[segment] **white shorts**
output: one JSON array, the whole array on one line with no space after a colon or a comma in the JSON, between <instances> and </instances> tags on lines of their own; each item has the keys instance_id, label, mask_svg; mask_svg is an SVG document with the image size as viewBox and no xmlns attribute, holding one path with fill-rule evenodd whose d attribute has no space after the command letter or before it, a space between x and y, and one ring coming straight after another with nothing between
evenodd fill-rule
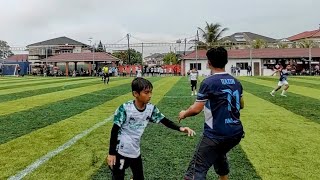
<instances>
[{"instance_id":1,"label":"white shorts","mask_svg":"<svg viewBox=\"0 0 320 180\"><path fill-rule=\"evenodd\" d=\"M281 81L279 81L278 84L278 86L288 85L289 83L285 80Z\"/></svg>"}]
</instances>

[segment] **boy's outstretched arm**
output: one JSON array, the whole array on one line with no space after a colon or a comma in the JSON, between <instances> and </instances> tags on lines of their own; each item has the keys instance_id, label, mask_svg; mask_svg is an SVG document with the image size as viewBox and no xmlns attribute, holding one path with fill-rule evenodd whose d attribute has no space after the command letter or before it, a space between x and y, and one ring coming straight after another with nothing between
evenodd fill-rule
<instances>
[{"instance_id":1,"label":"boy's outstretched arm","mask_svg":"<svg viewBox=\"0 0 320 180\"><path fill-rule=\"evenodd\" d=\"M179 114L179 122L183 119L188 118L186 117L194 116L198 114L203 110L205 103L205 101L197 101L186 110L182 110Z\"/></svg>"},{"instance_id":2,"label":"boy's outstretched arm","mask_svg":"<svg viewBox=\"0 0 320 180\"><path fill-rule=\"evenodd\" d=\"M161 123L167 127L171 129L186 133L187 134L189 135L187 136L194 136L196 134L193 130L188 127L182 127L178 125L172 121L171 121L165 117L159 122Z\"/></svg>"}]
</instances>

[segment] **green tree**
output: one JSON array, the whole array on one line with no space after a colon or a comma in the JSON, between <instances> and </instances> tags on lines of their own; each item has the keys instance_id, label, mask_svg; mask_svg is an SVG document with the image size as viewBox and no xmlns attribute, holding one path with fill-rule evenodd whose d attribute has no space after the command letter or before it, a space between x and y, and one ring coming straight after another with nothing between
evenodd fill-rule
<instances>
[{"instance_id":1,"label":"green tree","mask_svg":"<svg viewBox=\"0 0 320 180\"><path fill-rule=\"evenodd\" d=\"M279 49L282 49L289 48L289 47L288 43L279 42L277 45Z\"/></svg>"},{"instance_id":2,"label":"green tree","mask_svg":"<svg viewBox=\"0 0 320 180\"><path fill-rule=\"evenodd\" d=\"M216 46L218 46L223 33L229 29L227 28L222 28L222 26L218 23L210 23L206 22L206 25L204 29L203 29L199 27L197 28L199 29L201 34L202 34L202 39L205 41L198 41L198 45L199 49L207 49Z\"/></svg>"},{"instance_id":3,"label":"green tree","mask_svg":"<svg viewBox=\"0 0 320 180\"><path fill-rule=\"evenodd\" d=\"M261 39L256 39L258 40L253 40L251 44L251 47L255 49L267 48L268 46L267 42Z\"/></svg>"},{"instance_id":4,"label":"green tree","mask_svg":"<svg viewBox=\"0 0 320 180\"><path fill-rule=\"evenodd\" d=\"M112 55L122 60L123 60L124 65L125 64L142 64L142 53L139 52L134 49L131 49L129 50L130 54L130 63L128 60L128 51L118 51L113 53Z\"/></svg>"},{"instance_id":5,"label":"green tree","mask_svg":"<svg viewBox=\"0 0 320 180\"><path fill-rule=\"evenodd\" d=\"M6 59L8 57L13 55L12 50L11 52L10 47L6 41L0 40L0 59Z\"/></svg>"},{"instance_id":6,"label":"green tree","mask_svg":"<svg viewBox=\"0 0 320 180\"><path fill-rule=\"evenodd\" d=\"M176 54L172 52L171 52L167 54L166 54L163 59L164 63L168 65L171 64L177 64L178 63L178 59Z\"/></svg>"},{"instance_id":7,"label":"green tree","mask_svg":"<svg viewBox=\"0 0 320 180\"><path fill-rule=\"evenodd\" d=\"M298 46L301 48L310 48L314 47L315 43L313 41L305 39L306 40L303 40L299 41Z\"/></svg>"}]
</instances>

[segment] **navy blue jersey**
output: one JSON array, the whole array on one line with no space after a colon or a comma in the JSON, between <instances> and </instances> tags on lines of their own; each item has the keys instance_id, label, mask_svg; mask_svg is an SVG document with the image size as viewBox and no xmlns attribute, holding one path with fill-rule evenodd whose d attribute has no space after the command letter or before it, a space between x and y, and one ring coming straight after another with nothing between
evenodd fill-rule
<instances>
[{"instance_id":1,"label":"navy blue jersey","mask_svg":"<svg viewBox=\"0 0 320 180\"><path fill-rule=\"evenodd\" d=\"M287 78L289 74L289 73L286 69L282 69L280 72L280 77L279 81L283 81L288 79Z\"/></svg>"},{"instance_id":2,"label":"navy blue jersey","mask_svg":"<svg viewBox=\"0 0 320 180\"><path fill-rule=\"evenodd\" d=\"M197 97L197 102L206 102L204 110L205 117L204 130L204 136L213 139L217 139L221 140L243 134L243 128L242 124L240 120L240 99L242 95L243 91L241 83L232 76L227 73L218 73L205 79L201 84Z\"/></svg>"}]
</instances>

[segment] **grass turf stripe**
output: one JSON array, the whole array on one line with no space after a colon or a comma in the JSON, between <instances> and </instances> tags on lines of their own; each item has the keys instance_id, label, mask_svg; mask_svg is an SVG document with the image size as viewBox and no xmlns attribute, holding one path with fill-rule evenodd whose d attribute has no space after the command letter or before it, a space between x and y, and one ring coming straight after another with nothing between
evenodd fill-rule
<instances>
[{"instance_id":1,"label":"grass turf stripe","mask_svg":"<svg viewBox=\"0 0 320 180\"><path fill-rule=\"evenodd\" d=\"M295 78L291 78L287 81L291 81L289 82L290 84L288 85L292 85L306 87L320 90L320 83L316 85L316 81L312 81L310 82L315 82L315 83L311 83L305 82L308 80L303 80ZM257 79L265 80L273 82L277 82L279 79L280 78L274 79L276 78L264 77L257 77ZM320 81L320 78L319 79Z\"/></svg>"},{"instance_id":2,"label":"grass turf stripe","mask_svg":"<svg viewBox=\"0 0 320 180\"><path fill-rule=\"evenodd\" d=\"M0 87L4 86L11 86L16 85L22 83L34 83L42 81L59 80L63 81L64 80L81 79L94 79L91 77L79 77L73 78L75 77L69 78L63 78L53 77L45 78L47 77L31 78L27 78L23 77L19 78L15 77L15 78L8 79L0 81Z\"/></svg>"},{"instance_id":3,"label":"grass turf stripe","mask_svg":"<svg viewBox=\"0 0 320 180\"><path fill-rule=\"evenodd\" d=\"M288 92L290 92L301 95L307 97L313 98L319 100L320 100L320 90L316 89L309 88L307 87L298 86L294 85L290 85ZM261 80L256 78L248 77L241 77L238 79L242 80L246 80L245 81L257 84L259 84L270 87L270 92L276 87L278 82L276 82L278 81L272 82L265 80ZM308 92L313 92L311 93L306 93ZM290 84L290 81L289 82Z\"/></svg>"},{"instance_id":4,"label":"grass turf stripe","mask_svg":"<svg viewBox=\"0 0 320 180\"><path fill-rule=\"evenodd\" d=\"M14 175L16 172L21 170L34 161L48 152L56 148L76 135L98 123L104 118L109 116L113 114L115 109L119 104L132 97L132 93L128 93L124 96L120 96L112 100L76 115L64 120L41 129L32 132L24 136L22 136L7 143L0 145L0 154L2 154L0 161L0 179L7 178L11 175ZM160 83L164 86L164 83L168 83L168 81L161 80L161 81L155 83L155 85ZM130 83L128 83L128 89L130 89ZM157 78L153 78L153 81L157 80Z\"/></svg>"},{"instance_id":5,"label":"grass turf stripe","mask_svg":"<svg viewBox=\"0 0 320 180\"><path fill-rule=\"evenodd\" d=\"M318 76L295 76L298 78L303 79L307 79L312 80L319 79L320 77Z\"/></svg>"},{"instance_id":6,"label":"grass turf stripe","mask_svg":"<svg viewBox=\"0 0 320 180\"><path fill-rule=\"evenodd\" d=\"M42 179L59 179L63 177L68 177L68 179L89 179L92 174L97 170L104 161L106 153L108 146L109 136L112 123L110 122L99 128L78 142L73 146L60 154L41 167L33 173L26 177L26 179L32 179L36 177ZM157 95L152 97L152 103L156 104L163 96L174 84L180 77L173 77L168 79L167 78L155 83L154 82L154 86L153 95ZM133 98L131 93L127 94L117 99L114 99L114 103L109 102L113 107L113 112L109 112L112 114L117 107L124 102L128 100ZM72 167L79 167L76 169ZM74 158L77 160L72 160Z\"/></svg>"},{"instance_id":7,"label":"grass turf stripe","mask_svg":"<svg viewBox=\"0 0 320 180\"><path fill-rule=\"evenodd\" d=\"M32 86L28 85L24 85L20 86L17 88L12 89L8 90L9 89L0 90L0 95L4 95L9 94L23 92L33 90L43 89L48 88L60 86L67 85L71 85L79 83L88 82L97 82L98 84L99 80L98 79L94 79L91 78L87 79L82 79L78 81L68 81L62 80L59 82L53 83L49 83Z\"/></svg>"},{"instance_id":8,"label":"grass turf stripe","mask_svg":"<svg viewBox=\"0 0 320 180\"><path fill-rule=\"evenodd\" d=\"M84 78L72 78L68 79L63 79L65 80L58 79L42 80L35 81L29 82L30 81L19 82L12 84L8 84L2 85L0 86L0 90L5 90L17 88L20 88L24 86L31 86L44 85L48 84L59 83L63 81L68 82L84 80Z\"/></svg>"},{"instance_id":9,"label":"grass turf stripe","mask_svg":"<svg viewBox=\"0 0 320 180\"><path fill-rule=\"evenodd\" d=\"M2 103L0 103L0 117L6 115L17 112L21 111L25 111L32 108L45 105L46 104L55 102L60 101L85 94L94 92L108 88L130 83L132 81L129 79L124 79L126 80L115 81L117 82L112 82L108 85L101 84L84 87L62 91L44 94L16 100Z\"/></svg>"},{"instance_id":10,"label":"grass turf stripe","mask_svg":"<svg viewBox=\"0 0 320 180\"><path fill-rule=\"evenodd\" d=\"M305 118L274 104L273 103L248 93L244 93L245 108L242 112L241 117L246 131L246 135L241 144L248 157L261 177L266 180L281 179L287 180L298 179L319 179L320 169L319 171L320 163L320 138L318 138L320 130L320 125L316 123L312 122Z\"/></svg>"},{"instance_id":11,"label":"grass turf stripe","mask_svg":"<svg viewBox=\"0 0 320 180\"><path fill-rule=\"evenodd\" d=\"M23 88L11 90L11 92L12 93L8 94L0 95L0 103L10 101L16 100L17 99L29 97L38 95L43 94L55 92L78 88L92 85L99 84L102 82L98 80L84 80L80 82L71 82L65 83L51 84L46 86L42 85L39 87L34 87L32 90L31 87L29 91L26 91L27 88ZM122 79L113 79L112 82L114 82ZM14 90L18 90L19 92L14 91ZM0 94L1 94L1 90L0 89Z\"/></svg>"},{"instance_id":12,"label":"grass turf stripe","mask_svg":"<svg viewBox=\"0 0 320 180\"><path fill-rule=\"evenodd\" d=\"M319 85L320 83L320 77L313 79L302 79L296 76L295 76L291 78L290 76L290 81L291 79L298 82L303 82L312 84L316 84Z\"/></svg>"},{"instance_id":13,"label":"grass turf stripe","mask_svg":"<svg viewBox=\"0 0 320 180\"><path fill-rule=\"evenodd\" d=\"M5 116L0 116L0 144L2 144L21 136L29 133L35 130L39 129L68 118L99 105L114 98L118 95L124 94L130 92L130 90L125 83L124 85L122 85L111 88L101 90L94 93L90 93L79 96L38 107L24 111L22 111ZM107 96L112 95L114 96Z\"/></svg>"},{"instance_id":14,"label":"grass turf stripe","mask_svg":"<svg viewBox=\"0 0 320 180\"><path fill-rule=\"evenodd\" d=\"M19 77L13 77L1 78L0 76L0 84L4 83L2 82L13 83L27 81L36 81L42 79L42 80L46 79L50 79L48 78L40 77L38 78ZM52 78L53 77L49 78L52 79Z\"/></svg>"},{"instance_id":15,"label":"grass turf stripe","mask_svg":"<svg viewBox=\"0 0 320 180\"><path fill-rule=\"evenodd\" d=\"M319 109L320 105L320 101L309 97L302 96L298 94L292 93L289 90L287 94L289 96L287 97L283 97L279 95L279 93L274 97L273 97L269 94L271 90L270 88L266 86L253 83L247 81L241 80L241 82L244 88L244 90L252 94L270 102L277 105L297 114L305 117L312 121L317 122L315 123L320 123L320 114ZM309 92L304 92L309 94L314 93L312 89L309 89Z\"/></svg>"}]
</instances>

